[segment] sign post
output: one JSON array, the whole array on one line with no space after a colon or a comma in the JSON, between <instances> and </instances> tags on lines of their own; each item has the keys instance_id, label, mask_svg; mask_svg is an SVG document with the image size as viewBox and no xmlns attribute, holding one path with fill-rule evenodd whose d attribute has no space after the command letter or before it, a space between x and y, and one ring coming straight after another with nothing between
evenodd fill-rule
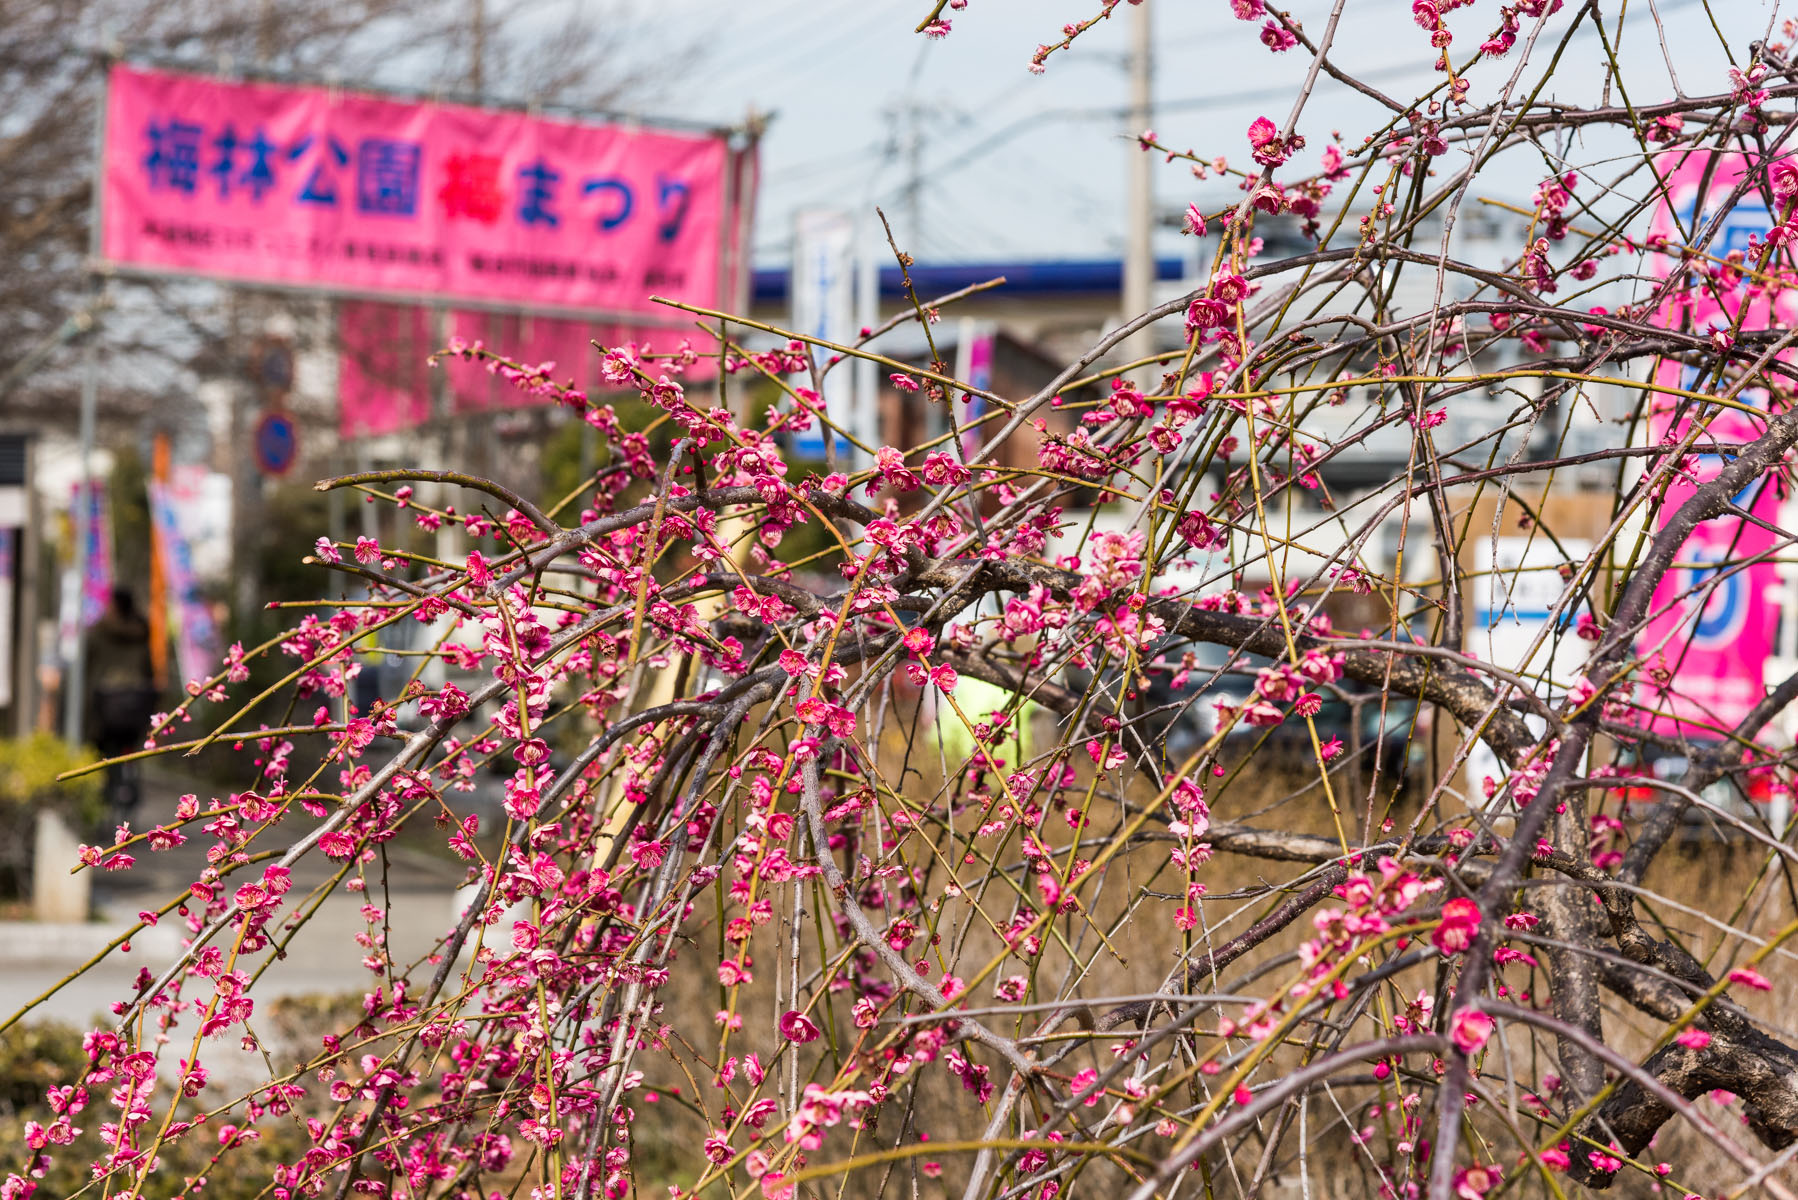
<instances>
[{"instance_id":1,"label":"sign post","mask_svg":"<svg viewBox=\"0 0 1798 1200\"><path fill-rule=\"evenodd\" d=\"M976 390L987 391L992 387L993 364L997 338L997 326L994 322L962 318L957 347L956 377ZM962 409L959 453L963 462L967 464L985 442L986 434L979 423L986 413L986 402L982 397L970 394L969 401ZM950 406L952 412L957 400L951 395Z\"/></svg>"},{"instance_id":2,"label":"sign post","mask_svg":"<svg viewBox=\"0 0 1798 1200\"><path fill-rule=\"evenodd\" d=\"M169 609L174 635L177 668L185 682L205 678L220 662L220 648L217 630L193 569L193 551L169 486L153 478L147 484L150 518L155 534L155 551L161 556L162 574L167 582Z\"/></svg>"},{"instance_id":3,"label":"sign post","mask_svg":"<svg viewBox=\"0 0 1798 1200\"><path fill-rule=\"evenodd\" d=\"M96 488L92 467L92 453L95 437L98 377L96 341L90 336L84 345L79 424L81 478L75 508L75 588L64 588L63 603L74 607L64 611L65 632L72 619L73 642L66 647L63 689L65 740L77 748L83 743L86 688L85 634L89 621L89 585L98 550L89 544L100 539L97 527L101 520L101 498Z\"/></svg>"}]
</instances>

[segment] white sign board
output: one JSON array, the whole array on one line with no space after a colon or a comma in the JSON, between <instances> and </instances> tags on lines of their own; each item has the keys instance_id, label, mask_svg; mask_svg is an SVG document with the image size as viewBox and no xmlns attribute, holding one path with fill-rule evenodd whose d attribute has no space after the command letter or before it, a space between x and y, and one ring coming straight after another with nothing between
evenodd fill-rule
<instances>
[{"instance_id":1,"label":"white sign board","mask_svg":"<svg viewBox=\"0 0 1798 1200\"><path fill-rule=\"evenodd\" d=\"M847 211L829 209L803 209L796 214L790 279L791 327L795 332L841 345L856 341L857 330L854 321L855 221ZM837 427L862 435L851 394L852 372L847 363L825 378L825 410ZM793 453L802 458L823 458L826 452L825 430L815 424L813 430L794 436ZM797 375L791 382L794 387L811 387L811 378ZM815 359L822 367L831 353L812 347ZM839 453L846 449L839 440Z\"/></svg>"},{"instance_id":2,"label":"white sign board","mask_svg":"<svg viewBox=\"0 0 1798 1200\"><path fill-rule=\"evenodd\" d=\"M194 575L203 582L214 583L227 579L230 571L232 500L232 482L229 475L196 464L174 466L168 482L168 497L190 549Z\"/></svg>"},{"instance_id":3,"label":"white sign board","mask_svg":"<svg viewBox=\"0 0 1798 1200\"><path fill-rule=\"evenodd\" d=\"M1561 696L1579 675L1592 647L1572 633L1578 613L1562 603L1568 584L1559 571L1564 564L1580 562L1593 549L1590 540L1562 537L1558 543L1539 531L1533 536L1508 536L1478 541L1473 570L1482 573L1471 588L1475 601L1468 616L1468 649L1485 662L1531 679L1545 679L1548 685L1537 693L1551 698ZM1469 781L1476 790L1486 776L1500 781L1507 772L1484 741L1476 743L1467 759ZM1528 717L1531 728L1539 735L1547 728L1540 718ZM1479 803L1477 790L1468 800Z\"/></svg>"}]
</instances>

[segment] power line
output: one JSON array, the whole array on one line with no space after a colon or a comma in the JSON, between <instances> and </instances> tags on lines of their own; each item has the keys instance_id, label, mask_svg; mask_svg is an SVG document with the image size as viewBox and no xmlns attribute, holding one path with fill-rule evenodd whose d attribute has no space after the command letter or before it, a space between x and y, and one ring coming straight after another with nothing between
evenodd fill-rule
<instances>
[{"instance_id":1,"label":"power line","mask_svg":"<svg viewBox=\"0 0 1798 1200\"><path fill-rule=\"evenodd\" d=\"M1128 105L1104 105L1046 109L1020 118L1002 127L978 143L947 160L926 169L927 176L953 172L994 146L1009 140L1039 121L1058 118L1120 120L1130 112ZM1267 100L1284 98L1292 96L1292 84L1252 89L1210 93L1156 101L1155 108L1163 113L1215 107L1236 107ZM1359 80L1369 83L1421 74L1435 74L1433 68L1419 61L1377 68L1357 76ZM1669 0L1660 6L1662 15L1695 5L1699 0ZM1582 26L1573 36L1591 35L1590 26Z\"/></svg>"},{"instance_id":2,"label":"power line","mask_svg":"<svg viewBox=\"0 0 1798 1200\"><path fill-rule=\"evenodd\" d=\"M871 12L861 23L839 28L826 25L821 28L822 36L809 43L782 55L778 61L770 63L751 56L744 56L736 67L728 67L715 74L710 82L714 87L720 79L728 79L746 69L754 69L760 78L800 80L795 67L823 56L846 42L862 38L876 26L890 19L890 14Z\"/></svg>"}]
</instances>

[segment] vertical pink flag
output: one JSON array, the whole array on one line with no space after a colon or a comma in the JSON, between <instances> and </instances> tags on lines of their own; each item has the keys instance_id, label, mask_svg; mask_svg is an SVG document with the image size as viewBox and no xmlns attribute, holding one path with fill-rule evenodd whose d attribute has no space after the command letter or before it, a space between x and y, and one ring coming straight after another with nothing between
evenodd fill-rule
<instances>
[{"instance_id":1,"label":"vertical pink flag","mask_svg":"<svg viewBox=\"0 0 1798 1200\"><path fill-rule=\"evenodd\" d=\"M1658 702L1664 715L1655 724L1662 733L1715 737L1737 726L1763 694L1763 666L1775 649L1777 564L1767 561L1741 565L1772 550L1777 539L1769 527L1735 517L1721 517L1699 524L1678 552L1676 567L1663 578L1651 602L1653 617L1636 645L1651 667L1664 666L1676 682ZM1706 182L1709 154L1668 154L1657 161L1672 200L1657 213L1652 232L1668 239L1676 253L1660 255L1656 267L1661 276L1683 268L1676 251L1710 221L1751 166L1741 155L1719 156ZM1790 326L1798 317L1798 301L1786 290L1775 305L1750 284L1717 295L1702 286L1692 289L1690 305L1666 314L1670 325L1688 318L1694 331L1725 330L1739 314L1745 331ZM1764 238L1774 219L1753 187L1732 207L1706 249L1714 260L1748 248L1750 237ZM1648 436L1655 442L1677 441L1689 434L1695 403L1664 393L1653 397ZM1724 444L1751 441L1765 430L1765 421L1754 414L1712 408L1703 443ZM1674 478L1659 515L1664 525L1700 484L1716 477L1725 461L1717 455L1703 453L1701 444L1689 478ZM1735 500L1738 506L1775 526L1781 498L1778 481L1769 475L1749 485ZM1715 379L1698 380L1695 369L1664 361L1656 376L1657 384L1716 393L1722 389ZM1750 389L1737 397L1764 412L1768 397L1764 389Z\"/></svg>"}]
</instances>

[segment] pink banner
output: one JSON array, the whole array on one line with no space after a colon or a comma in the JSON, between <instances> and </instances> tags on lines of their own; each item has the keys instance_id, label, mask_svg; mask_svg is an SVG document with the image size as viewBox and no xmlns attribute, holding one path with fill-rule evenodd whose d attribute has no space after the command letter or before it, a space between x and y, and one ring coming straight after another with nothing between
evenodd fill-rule
<instances>
[{"instance_id":1,"label":"pink banner","mask_svg":"<svg viewBox=\"0 0 1798 1200\"><path fill-rule=\"evenodd\" d=\"M368 301L341 301L338 310L339 340L339 427L345 438L392 433L421 424L430 414L430 369L426 358L439 347L432 344L429 314L424 308Z\"/></svg>"},{"instance_id":2,"label":"pink banner","mask_svg":"<svg viewBox=\"0 0 1798 1200\"><path fill-rule=\"evenodd\" d=\"M667 312L647 303L652 292L712 306L719 298L721 249L733 223L726 213L731 153L723 137L581 123L524 114L323 89L234 82L118 65L111 72L103 157L102 256L112 264L249 282L297 285L339 292L476 299L488 303L612 313Z\"/></svg>"},{"instance_id":3,"label":"pink banner","mask_svg":"<svg viewBox=\"0 0 1798 1200\"><path fill-rule=\"evenodd\" d=\"M1659 703L1665 717L1655 723L1660 732L1711 737L1738 724L1763 694L1763 666L1774 651L1778 613L1775 598L1780 569L1771 561L1740 564L1771 551L1777 540L1770 528L1730 516L1703 522L1691 533L1653 597L1651 611L1657 613L1638 642L1638 652L1670 669L1676 684ZM1656 165L1667 181L1671 204L1658 211L1652 228L1678 248L1714 217L1748 167L1738 155L1720 157L1707 185L1704 181L1708 155L1664 156ZM1783 328L1798 319L1798 299L1784 291L1775 310L1760 289L1736 288L1718 295L1702 286L1693 289L1689 327L1701 334L1714 327L1725 330L1744 304L1743 329ZM1772 222L1756 188L1749 191L1724 219L1706 252L1717 258L1746 248L1750 235L1765 236ZM1766 429L1764 420L1731 409L1708 418L1706 440L1724 444L1751 441ZM1698 454L1691 479L1674 478L1659 514L1663 525L1702 482L1713 479L1724 465L1719 456ZM1676 395L1655 395L1648 430L1651 442L1683 437L1691 427L1687 417L1675 421L1676 409L1694 407ZM1776 527L1781 499L1775 479L1764 476L1735 497L1737 505ZM1698 389L1695 369L1664 361L1656 378L1661 385ZM1768 398L1765 389L1744 390L1738 398L1764 411ZM1679 268L1677 256L1662 256L1655 266L1661 278ZM1684 307L1665 315L1670 325L1679 325L1688 314ZM1720 390L1714 378L1703 381L1702 391Z\"/></svg>"},{"instance_id":4,"label":"pink banner","mask_svg":"<svg viewBox=\"0 0 1798 1200\"><path fill-rule=\"evenodd\" d=\"M520 391L475 362L448 357L432 368L426 358L443 347L432 340L432 315L423 307L347 300L339 305L339 370L340 432L346 437L388 434L422 424L433 415L436 378L441 372L450 414L542 406L550 401ZM533 365L554 362L553 377L595 394L605 389L597 374L599 352L592 343L609 347L629 342L657 353L673 353L688 339L702 352L708 349L701 336L688 337L674 330L634 328L611 323L495 312L458 310L448 313L441 341L457 336L468 342L480 342L511 359ZM681 374L683 382L699 382L716 376L716 356L704 353Z\"/></svg>"}]
</instances>

